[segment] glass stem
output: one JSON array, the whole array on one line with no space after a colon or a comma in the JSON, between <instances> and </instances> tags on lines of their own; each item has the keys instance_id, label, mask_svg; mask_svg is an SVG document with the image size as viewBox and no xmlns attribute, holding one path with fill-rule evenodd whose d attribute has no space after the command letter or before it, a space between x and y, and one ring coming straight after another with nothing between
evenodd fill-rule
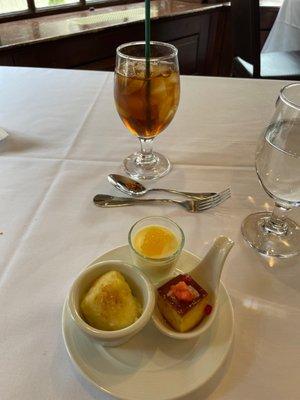
<instances>
[{"instance_id":1,"label":"glass stem","mask_svg":"<svg viewBox=\"0 0 300 400\"><path fill-rule=\"evenodd\" d=\"M289 208L286 208L275 202L275 206L273 210L272 214L269 219L265 221L264 227L263 225L264 230L270 233L282 236L286 235L288 231L288 225L286 221L286 214L289 210Z\"/></svg>"},{"instance_id":2,"label":"glass stem","mask_svg":"<svg viewBox=\"0 0 300 400\"><path fill-rule=\"evenodd\" d=\"M141 152L137 160L138 164L141 164L145 166L150 165L156 162L155 155L154 157L153 150L153 139L151 138L146 139L142 138L139 138L141 147Z\"/></svg>"}]
</instances>

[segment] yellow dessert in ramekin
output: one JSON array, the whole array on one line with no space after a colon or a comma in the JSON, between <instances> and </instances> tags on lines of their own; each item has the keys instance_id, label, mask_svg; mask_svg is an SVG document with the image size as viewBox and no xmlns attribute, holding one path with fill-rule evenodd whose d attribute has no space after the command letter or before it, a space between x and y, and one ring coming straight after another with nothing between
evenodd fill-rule
<instances>
[{"instance_id":1,"label":"yellow dessert in ramekin","mask_svg":"<svg viewBox=\"0 0 300 400\"><path fill-rule=\"evenodd\" d=\"M170 274L175 267L177 260L181 253L185 240L183 232L177 224L168 218L162 217L147 217L136 222L130 230L129 235L129 241L133 263L149 276L154 281L158 280Z\"/></svg>"}]
</instances>

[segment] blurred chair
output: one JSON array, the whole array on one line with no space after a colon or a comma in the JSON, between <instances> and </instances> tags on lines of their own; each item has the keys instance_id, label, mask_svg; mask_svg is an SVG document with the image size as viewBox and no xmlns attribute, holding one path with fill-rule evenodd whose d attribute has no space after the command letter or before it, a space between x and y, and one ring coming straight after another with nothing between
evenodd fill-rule
<instances>
[{"instance_id":1,"label":"blurred chair","mask_svg":"<svg viewBox=\"0 0 300 400\"><path fill-rule=\"evenodd\" d=\"M233 43L234 56L232 68L232 76L237 77L245 77L277 79L283 79L300 80L300 51L286 52L281 52L261 53L260 48L260 11L259 0L231 0L231 15L232 21Z\"/></svg>"}]
</instances>

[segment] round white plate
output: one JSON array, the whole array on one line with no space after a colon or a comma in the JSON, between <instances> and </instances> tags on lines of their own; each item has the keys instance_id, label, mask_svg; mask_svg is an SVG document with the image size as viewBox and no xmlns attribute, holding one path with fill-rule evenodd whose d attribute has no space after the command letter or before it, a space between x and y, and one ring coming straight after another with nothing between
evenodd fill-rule
<instances>
[{"instance_id":1,"label":"round white plate","mask_svg":"<svg viewBox=\"0 0 300 400\"><path fill-rule=\"evenodd\" d=\"M197 339L182 341L172 339L161 334L151 322L138 334L128 342L118 347L113 348L103 347L83 334L77 327L71 318L67 303L63 307L62 326L64 341L69 355L74 364L87 379L98 388L118 398L126 400L169 400L178 398L194 391L210 379L223 363L230 349L233 337L233 328L234 322L232 305L228 294L223 284L220 285L220 296L218 313L214 322L209 330ZM111 250L94 261L90 265L100 261L116 259L131 263L131 259L128 245ZM180 271L187 272L199 263L199 258L184 250L176 266Z\"/></svg>"}]
</instances>

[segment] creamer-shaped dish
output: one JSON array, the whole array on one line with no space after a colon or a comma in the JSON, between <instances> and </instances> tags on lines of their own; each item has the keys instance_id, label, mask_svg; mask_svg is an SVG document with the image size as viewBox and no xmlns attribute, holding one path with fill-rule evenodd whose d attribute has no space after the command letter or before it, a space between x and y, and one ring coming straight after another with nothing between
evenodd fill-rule
<instances>
[{"instance_id":1,"label":"creamer-shaped dish","mask_svg":"<svg viewBox=\"0 0 300 400\"><path fill-rule=\"evenodd\" d=\"M213 245L201 262L192 270L188 274L208 293L207 303L212 307L211 313L203 318L199 324L189 331L185 332L178 332L169 324L161 313L157 305L156 306L153 313L152 319L155 325L160 331L162 333L174 339L189 339L194 338L202 334L210 327L214 320L217 313L218 303L218 295L221 275L225 261L234 244L232 240L225 236L220 236L215 240ZM169 277L162 280L156 284L157 289L161 287L173 278Z\"/></svg>"}]
</instances>

